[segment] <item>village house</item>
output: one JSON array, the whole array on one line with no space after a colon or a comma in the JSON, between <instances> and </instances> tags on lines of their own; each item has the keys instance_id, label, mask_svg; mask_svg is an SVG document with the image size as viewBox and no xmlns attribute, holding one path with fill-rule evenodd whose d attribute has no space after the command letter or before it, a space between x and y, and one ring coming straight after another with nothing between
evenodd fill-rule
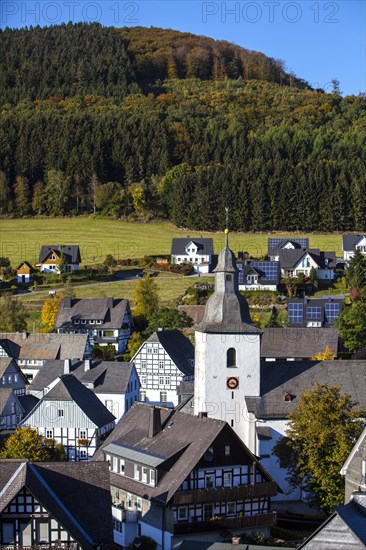
<instances>
[{"instance_id":1,"label":"village house","mask_svg":"<svg viewBox=\"0 0 366 550\"><path fill-rule=\"evenodd\" d=\"M178 403L177 388L182 379L186 377L192 377L194 372L194 348L190 341L179 330L159 330L150 336L142 345L132 359L135 365L141 384L140 397L141 401L146 401L157 404L160 403L165 405L175 407Z\"/></svg>"},{"instance_id":2,"label":"village house","mask_svg":"<svg viewBox=\"0 0 366 550\"><path fill-rule=\"evenodd\" d=\"M307 298L303 299L288 299L287 302L288 322L290 326L302 327L330 327L334 324L334 320L338 317L342 310L344 303L342 299L330 298L324 298L310 299Z\"/></svg>"},{"instance_id":3,"label":"village house","mask_svg":"<svg viewBox=\"0 0 366 550\"><path fill-rule=\"evenodd\" d=\"M30 263L26 261L22 261L17 267L16 269L17 275L17 282L20 283L30 283L31 281L31 276L34 270L33 269Z\"/></svg>"},{"instance_id":4,"label":"village house","mask_svg":"<svg viewBox=\"0 0 366 550\"><path fill-rule=\"evenodd\" d=\"M75 550L94 550L98 548L110 548L113 542L112 524L109 485L109 473L106 463L100 462L75 464L64 462L36 463L20 460L0 460L0 548L36 548L45 547L69 548Z\"/></svg>"},{"instance_id":5,"label":"village house","mask_svg":"<svg viewBox=\"0 0 366 550\"><path fill-rule=\"evenodd\" d=\"M40 399L48 393L58 382L61 375L71 373L85 386L94 393L107 409L115 416L118 421L133 404L134 402L139 400L139 392L140 384L136 369L132 362L128 363L105 361L94 361L88 360L75 362L68 360L63 361L57 360L53 360L45 363L27 389L28 393Z\"/></svg>"},{"instance_id":6,"label":"village house","mask_svg":"<svg viewBox=\"0 0 366 550\"><path fill-rule=\"evenodd\" d=\"M359 250L362 254L366 255L366 234L362 235L342 235L342 247L343 251L344 259L347 262L352 258L356 250Z\"/></svg>"},{"instance_id":7,"label":"village house","mask_svg":"<svg viewBox=\"0 0 366 550\"><path fill-rule=\"evenodd\" d=\"M91 347L89 343L87 334L66 334L44 333L35 333L0 333L0 357L8 357L13 358L29 382L33 380L46 361L59 359L60 360L70 359L75 361L90 358L91 354Z\"/></svg>"},{"instance_id":8,"label":"village house","mask_svg":"<svg viewBox=\"0 0 366 550\"><path fill-rule=\"evenodd\" d=\"M129 301L125 299L114 299L114 297L85 299L66 297L61 302L55 323L55 327L59 334L88 334L90 345L98 344L102 346L108 345L112 345L118 354L125 352L128 340L131 334L131 330L133 322Z\"/></svg>"},{"instance_id":9,"label":"village house","mask_svg":"<svg viewBox=\"0 0 366 550\"><path fill-rule=\"evenodd\" d=\"M37 265L42 273L53 273L58 274L63 273L67 273L78 270L81 260L80 249L78 245L43 245L41 248Z\"/></svg>"},{"instance_id":10,"label":"village house","mask_svg":"<svg viewBox=\"0 0 366 550\"><path fill-rule=\"evenodd\" d=\"M292 250L306 251L309 247L309 238L303 238L291 237L289 238L268 238L268 254L270 261L278 261L281 251Z\"/></svg>"},{"instance_id":11,"label":"village house","mask_svg":"<svg viewBox=\"0 0 366 550\"><path fill-rule=\"evenodd\" d=\"M180 264L187 263L192 265L196 273L208 273L210 270L210 266L212 261L212 257L214 253L213 240L212 238L172 238L171 255L171 264Z\"/></svg>"},{"instance_id":12,"label":"village house","mask_svg":"<svg viewBox=\"0 0 366 550\"><path fill-rule=\"evenodd\" d=\"M328 348L337 358L339 349L339 330L331 327L325 328L282 327L274 327L272 328L264 328L261 340L261 358L267 361L272 361L285 360L289 361L300 360L307 360L316 355L323 352Z\"/></svg>"},{"instance_id":13,"label":"village house","mask_svg":"<svg viewBox=\"0 0 366 550\"><path fill-rule=\"evenodd\" d=\"M317 249L309 249L305 250L299 249L282 249L279 254L279 261L281 268L281 273L284 278L293 277L297 277L302 273L305 277L309 277L313 268L316 274L316 279L322 281L332 281L335 277L335 269L337 266L336 252L322 252Z\"/></svg>"},{"instance_id":14,"label":"village house","mask_svg":"<svg viewBox=\"0 0 366 550\"><path fill-rule=\"evenodd\" d=\"M172 410L140 403L133 406L98 451L93 460L105 460L110 464L115 542L126 547L138 533L152 537L158 545L158 549L170 550L172 546L172 537L197 532L215 532L218 539L221 531L227 529L268 534L270 526L274 524L276 517L271 508L271 497L277 493L277 486L255 457L245 446L226 422L210 419L203 415L199 417Z\"/></svg>"},{"instance_id":15,"label":"village house","mask_svg":"<svg viewBox=\"0 0 366 550\"><path fill-rule=\"evenodd\" d=\"M238 261L237 266L239 270L238 280L239 284L239 290L247 291L254 290L265 290L276 291L277 287L280 282L280 264L276 261L260 261L242 262Z\"/></svg>"},{"instance_id":16,"label":"village house","mask_svg":"<svg viewBox=\"0 0 366 550\"><path fill-rule=\"evenodd\" d=\"M22 395L16 394L14 390L10 388L4 388L0 387L0 435L2 430L8 431L11 430L15 430L23 419L35 406L38 401L36 397L24 394Z\"/></svg>"},{"instance_id":17,"label":"village house","mask_svg":"<svg viewBox=\"0 0 366 550\"><path fill-rule=\"evenodd\" d=\"M38 431L43 438L46 445L60 444L64 446L68 461L86 461L90 459L100 445L102 440L115 427L115 417L101 402L95 394L83 384L73 374L65 374L60 376L58 382L37 404L21 423L20 426L30 426Z\"/></svg>"}]
</instances>

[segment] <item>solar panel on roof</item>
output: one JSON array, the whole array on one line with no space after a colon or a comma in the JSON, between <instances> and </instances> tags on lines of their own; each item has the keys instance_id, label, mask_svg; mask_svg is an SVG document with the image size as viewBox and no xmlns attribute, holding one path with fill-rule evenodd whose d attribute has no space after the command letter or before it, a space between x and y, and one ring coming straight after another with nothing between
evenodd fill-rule
<instances>
[{"instance_id":1,"label":"solar panel on roof","mask_svg":"<svg viewBox=\"0 0 366 550\"><path fill-rule=\"evenodd\" d=\"M340 314L341 307L340 303L326 303L325 306L325 312L326 322L331 323L333 323L334 319Z\"/></svg>"},{"instance_id":2,"label":"solar panel on roof","mask_svg":"<svg viewBox=\"0 0 366 550\"><path fill-rule=\"evenodd\" d=\"M279 263L277 262L252 262L251 261L250 266L255 268L259 270L261 273L261 279L264 280L277 280L279 277Z\"/></svg>"},{"instance_id":3,"label":"solar panel on roof","mask_svg":"<svg viewBox=\"0 0 366 550\"><path fill-rule=\"evenodd\" d=\"M306 249L308 245L308 241L307 238L291 238L287 239L279 238L269 238L269 250L274 249L283 244L290 241L297 243L301 246L302 249Z\"/></svg>"},{"instance_id":4,"label":"solar panel on roof","mask_svg":"<svg viewBox=\"0 0 366 550\"><path fill-rule=\"evenodd\" d=\"M308 319L312 319L321 320L321 307L308 306L307 309L307 317Z\"/></svg>"},{"instance_id":5,"label":"solar panel on roof","mask_svg":"<svg viewBox=\"0 0 366 550\"><path fill-rule=\"evenodd\" d=\"M303 303L289 303L288 306L288 319L291 324L299 324L303 323Z\"/></svg>"}]
</instances>

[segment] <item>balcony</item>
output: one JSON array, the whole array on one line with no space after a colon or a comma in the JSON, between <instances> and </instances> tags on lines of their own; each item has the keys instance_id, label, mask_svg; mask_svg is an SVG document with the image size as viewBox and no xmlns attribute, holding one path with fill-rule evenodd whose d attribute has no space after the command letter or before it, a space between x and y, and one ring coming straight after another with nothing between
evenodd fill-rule
<instances>
[{"instance_id":1,"label":"balcony","mask_svg":"<svg viewBox=\"0 0 366 550\"><path fill-rule=\"evenodd\" d=\"M254 498L274 496L277 494L277 485L273 482L267 482L248 485L242 485L231 487L220 487L209 489L195 489L179 491L175 493L172 503L174 505L187 505L193 503L197 504L204 503L224 502L241 500L250 498Z\"/></svg>"},{"instance_id":2,"label":"balcony","mask_svg":"<svg viewBox=\"0 0 366 550\"><path fill-rule=\"evenodd\" d=\"M206 521L197 521L182 523L178 523L174 525L174 535L204 532L217 530L236 529L249 529L263 527L268 527L276 524L276 512L270 512L265 514L260 514L252 516L234 517L223 517Z\"/></svg>"},{"instance_id":3,"label":"balcony","mask_svg":"<svg viewBox=\"0 0 366 550\"><path fill-rule=\"evenodd\" d=\"M141 515L140 511L136 510L132 510L126 509L120 505L116 504L112 504L112 517L121 522L132 523L136 522L140 519Z\"/></svg>"}]
</instances>

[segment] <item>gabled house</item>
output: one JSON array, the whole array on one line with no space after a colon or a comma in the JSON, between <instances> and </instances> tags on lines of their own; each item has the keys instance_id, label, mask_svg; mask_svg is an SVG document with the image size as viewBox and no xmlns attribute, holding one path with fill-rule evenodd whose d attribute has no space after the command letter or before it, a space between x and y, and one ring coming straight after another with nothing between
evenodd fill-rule
<instances>
[{"instance_id":1,"label":"gabled house","mask_svg":"<svg viewBox=\"0 0 366 550\"><path fill-rule=\"evenodd\" d=\"M75 360L88 359L91 355L91 348L87 334L66 334L44 333L4 333L0 334L0 357L12 357L30 383L47 360L65 359Z\"/></svg>"},{"instance_id":2,"label":"gabled house","mask_svg":"<svg viewBox=\"0 0 366 550\"><path fill-rule=\"evenodd\" d=\"M34 407L38 401L36 397L29 395L18 395L10 388L4 388L0 387L0 430L15 430L22 420Z\"/></svg>"},{"instance_id":3,"label":"gabled house","mask_svg":"<svg viewBox=\"0 0 366 550\"><path fill-rule=\"evenodd\" d=\"M267 290L276 291L280 280L280 264L276 261L254 261L246 263L247 262L241 263L240 261L236 263L239 270L238 279L240 290Z\"/></svg>"},{"instance_id":4,"label":"gabled house","mask_svg":"<svg viewBox=\"0 0 366 550\"><path fill-rule=\"evenodd\" d=\"M362 492L366 494L366 427L365 427L351 451L341 470L341 474L345 476L345 503L348 503L351 497L354 492Z\"/></svg>"},{"instance_id":5,"label":"gabled house","mask_svg":"<svg viewBox=\"0 0 366 550\"><path fill-rule=\"evenodd\" d=\"M285 360L289 361L300 360L307 360L316 355L324 352L328 347L334 354L336 358L339 350L339 330L331 327L326 328L282 327L275 327L273 328L264 328L261 340L261 357L266 361L272 361Z\"/></svg>"},{"instance_id":6,"label":"gabled house","mask_svg":"<svg viewBox=\"0 0 366 550\"><path fill-rule=\"evenodd\" d=\"M318 298L320 299L287 299L288 322L290 326L302 327L329 327L333 325L334 321L342 311L343 303L342 299L329 298L327 299Z\"/></svg>"},{"instance_id":7,"label":"gabled house","mask_svg":"<svg viewBox=\"0 0 366 550\"><path fill-rule=\"evenodd\" d=\"M356 250L358 250L366 256L366 234L362 235L342 235L342 247L343 251L344 259L347 262L352 258Z\"/></svg>"},{"instance_id":8,"label":"gabled house","mask_svg":"<svg viewBox=\"0 0 366 550\"><path fill-rule=\"evenodd\" d=\"M130 336L133 322L130 308L129 301L125 299L115 299L111 297L105 298L85 299L65 297L61 302L55 323L55 327L59 334L68 334L79 333L88 334L89 338L90 344L111 345L115 348L116 353L122 353L126 350L127 342Z\"/></svg>"},{"instance_id":9,"label":"gabled house","mask_svg":"<svg viewBox=\"0 0 366 550\"><path fill-rule=\"evenodd\" d=\"M34 548L45 547L72 548L76 550L94 550L98 548L112 548L113 539L109 484L109 474L107 464L100 462L74 464L65 462L35 463L22 460L0 460L0 548Z\"/></svg>"},{"instance_id":10,"label":"gabled house","mask_svg":"<svg viewBox=\"0 0 366 550\"><path fill-rule=\"evenodd\" d=\"M290 237L288 238L268 238L268 254L270 261L278 261L281 251L292 250L306 251L309 247L309 238L296 238Z\"/></svg>"},{"instance_id":11,"label":"gabled house","mask_svg":"<svg viewBox=\"0 0 366 550\"><path fill-rule=\"evenodd\" d=\"M19 368L16 363L12 358L8 357L0 357L0 387L4 389L5 388L9 388L13 390L16 395L24 395L26 387L28 383L26 378Z\"/></svg>"},{"instance_id":12,"label":"gabled house","mask_svg":"<svg viewBox=\"0 0 366 550\"><path fill-rule=\"evenodd\" d=\"M159 330L150 336L142 345L132 359L135 365L141 384L140 397L141 401L146 401L154 403L161 403L171 406L176 406L178 402L177 388L183 378L192 377L194 373L194 348L190 341L178 330Z\"/></svg>"},{"instance_id":13,"label":"gabled house","mask_svg":"<svg viewBox=\"0 0 366 550\"><path fill-rule=\"evenodd\" d=\"M133 406L98 451L93 460L106 460L110 466L110 473L115 542L126 547L138 533L152 537L160 547L171 550L173 535L208 532L215 533L218 539L222 530L257 531L268 533L269 527L275 523L275 514L271 509L271 497L277 493L277 486L256 458L241 441L226 422L207 418L203 414L199 417L164 408L152 407L142 402Z\"/></svg>"},{"instance_id":14,"label":"gabled house","mask_svg":"<svg viewBox=\"0 0 366 550\"><path fill-rule=\"evenodd\" d=\"M81 261L80 249L78 245L42 245L37 266L39 267L41 272L48 273L53 273L60 274L61 272L68 273L79 269L79 265Z\"/></svg>"},{"instance_id":15,"label":"gabled house","mask_svg":"<svg viewBox=\"0 0 366 550\"><path fill-rule=\"evenodd\" d=\"M127 363L103 361L93 361L89 360L73 362L69 360L62 361L56 360L46 362L27 389L28 393L40 399L48 393L59 381L59 377L63 374L72 374L86 387L93 392L108 410L119 420L139 397L140 382L133 362Z\"/></svg>"},{"instance_id":16,"label":"gabled house","mask_svg":"<svg viewBox=\"0 0 366 550\"><path fill-rule=\"evenodd\" d=\"M33 269L30 263L26 261L22 261L17 267L16 269L17 275L17 282L20 283L30 283L31 281L31 276L33 272Z\"/></svg>"},{"instance_id":17,"label":"gabled house","mask_svg":"<svg viewBox=\"0 0 366 550\"><path fill-rule=\"evenodd\" d=\"M60 377L58 382L37 404L21 423L21 425L27 425L38 430L39 434L43 436L46 444L50 445L57 444L63 444L68 461L77 461L90 460L103 439L115 426L115 417L101 402L91 390L86 387L73 374L65 374Z\"/></svg>"},{"instance_id":18,"label":"gabled house","mask_svg":"<svg viewBox=\"0 0 366 550\"><path fill-rule=\"evenodd\" d=\"M214 254L213 239L211 238L192 238L172 238L171 257L171 263L176 264L180 264L187 263L192 265L196 273L209 273L213 254Z\"/></svg>"},{"instance_id":19,"label":"gabled house","mask_svg":"<svg viewBox=\"0 0 366 550\"><path fill-rule=\"evenodd\" d=\"M335 269L337 265L337 260L335 252L322 252L317 249L309 249L305 250L299 249L286 249L279 252L279 260L281 268L281 273L283 277L297 277L301 273L309 278L312 268L314 268L317 280L333 280Z\"/></svg>"}]
</instances>

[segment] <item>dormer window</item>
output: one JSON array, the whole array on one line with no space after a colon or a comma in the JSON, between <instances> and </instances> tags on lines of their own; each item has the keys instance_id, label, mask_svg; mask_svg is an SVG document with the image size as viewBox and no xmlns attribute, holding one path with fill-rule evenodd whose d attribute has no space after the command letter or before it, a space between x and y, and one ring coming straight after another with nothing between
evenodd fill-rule
<instances>
[{"instance_id":1,"label":"dormer window","mask_svg":"<svg viewBox=\"0 0 366 550\"><path fill-rule=\"evenodd\" d=\"M86 320L85 319L81 319L81 324L86 324Z\"/></svg>"},{"instance_id":2,"label":"dormer window","mask_svg":"<svg viewBox=\"0 0 366 550\"><path fill-rule=\"evenodd\" d=\"M150 485L156 486L155 485L155 470L151 469L150 470Z\"/></svg>"},{"instance_id":3,"label":"dormer window","mask_svg":"<svg viewBox=\"0 0 366 550\"><path fill-rule=\"evenodd\" d=\"M76 325L80 324L80 320L79 319L75 319L74 322L75 326Z\"/></svg>"},{"instance_id":4,"label":"dormer window","mask_svg":"<svg viewBox=\"0 0 366 550\"><path fill-rule=\"evenodd\" d=\"M285 395L284 400L287 402L292 402L295 398L296 396L287 392Z\"/></svg>"}]
</instances>

